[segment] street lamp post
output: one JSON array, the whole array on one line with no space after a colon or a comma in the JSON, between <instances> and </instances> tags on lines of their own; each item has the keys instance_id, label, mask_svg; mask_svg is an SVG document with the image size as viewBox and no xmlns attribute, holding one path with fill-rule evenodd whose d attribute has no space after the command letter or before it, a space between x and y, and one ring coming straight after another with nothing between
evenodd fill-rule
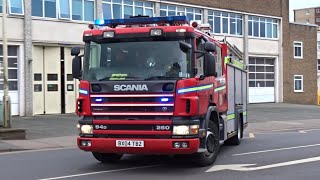
<instances>
[{"instance_id":1,"label":"street lamp post","mask_svg":"<svg viewBox=\"0 0 320 180\"><path fill-rule=\"evenodd\" d=\"M7 7L7 3L6 0L2 0L3 4L2 9L2 28L3 36L2 34L3 42L3 46L2 44L3 50L3 78L4 76L3 83L3 87L4 91L3 98L3 116L4 128L11 128L11 110L10 105L11 107L10 98L8 92L8 49L7 45L6 26Z\"/></svg>"}]
</instances>

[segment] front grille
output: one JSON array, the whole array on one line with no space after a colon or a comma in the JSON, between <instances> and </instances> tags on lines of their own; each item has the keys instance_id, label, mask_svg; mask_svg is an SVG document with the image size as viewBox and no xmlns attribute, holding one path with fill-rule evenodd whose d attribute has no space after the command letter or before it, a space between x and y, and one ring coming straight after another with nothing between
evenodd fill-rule
<instances>
[{"instance_id":1,"label":"front grille","mask_svg":"<svg viewBox=\"0 0 320 180\"><path fill-rule=\"evenodd\" d=\"M92 110L95 112L173 112L173 107L169 107L163 106L165 107L92 107Z\"/></svg>"},{"instance_id":2,"label":"front grille","mask_svg":"<svg viewBox=\"0 0 320 180\"><path fill-rule=\"evenodd\" d=\"M121 116L126 118L124 119L133 118L139 118L145 116L149 116L149 118L155 116L164 116L168 117L172 116L174 111L174 94L113 94L101 95L95 94L91 96L91 108L93 115L98 116Z\"/></svg>"},{"instance_id":3,"label":"front grille","mask_svg":"<svg viewBox=\"0 0 320 180\"><path fill-rule=\"evenodd\" d=\"M128 115L124 116L119 115L115 116L114 115L112 116L95 116L95 119L100 120L166 120L171 118L171 116L137 116L133 115L127 116Z\"/></svg>"},{"instance_id":4,"label":"front grille","mask_svg":"<svg viewBox=\"0 0 320 180\"><path fill-rule=\"evenodd\" d=\"M133 124L127 125L113 124L111 125L105 125L107 126L107 130L126 130L130 131L131 130L144 130L149 131L154 130L156 129L156 125L151 125L153 124L149 125ZM171 130L172 126L171 128L171 125L166 125L170 127L170 129L167 130Z\"/></svg>"},{"instance_id":5,"label":"front grille","mask_svg":"<svg viewBox=\"0 0 320 180\"><path fill-rule=\"evenodd\" d=\"M123 98L117 97L100 97L102 98L93 97L95 98L91 98L91 102L109 103L129 103L127 102L134 103L150 103L161 102L161 98L163 97L127 97ZM168 101L166 102L173 102L174 100L174 98L172 97L168 97Z\"/></svg>"}]
</instances>

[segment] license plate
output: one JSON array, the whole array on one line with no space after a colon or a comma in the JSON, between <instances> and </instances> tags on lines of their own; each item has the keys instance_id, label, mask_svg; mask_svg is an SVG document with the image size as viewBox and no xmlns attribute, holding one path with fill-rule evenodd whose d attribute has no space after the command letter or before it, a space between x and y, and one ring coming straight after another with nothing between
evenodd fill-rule
<instances>
[{"instance_id":1,"label":"license plate","mask_svg":"<svg viewBox=\"0 0 320 180\"><path fill-rule=\"evenodd\" d=\"M144 147L144 141L140 141L124 140L116 140L116 146L119 147Z\"/></svg>"}]
</instances>

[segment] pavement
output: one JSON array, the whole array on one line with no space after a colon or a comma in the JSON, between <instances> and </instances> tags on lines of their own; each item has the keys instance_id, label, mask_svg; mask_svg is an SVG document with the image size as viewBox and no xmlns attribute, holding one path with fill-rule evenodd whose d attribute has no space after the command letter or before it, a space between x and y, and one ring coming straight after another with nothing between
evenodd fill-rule
<instances>
[{"instance_id":1,"label":"pavement","mask_svg":"<svg viewBox=\"0 0 320 180\"><path fill-rule=\"evenodd\" d=\"M76 148L77 127L76 129L77 121L80 117L74 114L66 114L62 115L39 115L31 117L20 117L18 116L12 117L12 126L15 128L22 128L27 129L26 140L0 140L0 152L46 149L57 148ZM318 106L297 105L291 104L284 104L281 103L277 104L249 104L248 115L249 127L246 129L245 136L249 137L251 133L263 132L267 133L281 131L285 130L289 131L293 130L298 131L302 131L305 129L315 129L320 128L320 107Z\"/></svg>"},{"instance_id":2,"label":"pavement","mask_svg":"<svg viewBox=\"0 0 320 180\"><path fill-rule=\"evenodd\" d=\"M26 129L26 140L0 140L0 152L16 151L27 150L48 149L53 148L71 148L76 147L77 127L76 129L77 120L81 118L74 114L62 114L57 115L39 115L31 117L12 116L12 128L21 128Z\"/></svg>"}]
</instances>

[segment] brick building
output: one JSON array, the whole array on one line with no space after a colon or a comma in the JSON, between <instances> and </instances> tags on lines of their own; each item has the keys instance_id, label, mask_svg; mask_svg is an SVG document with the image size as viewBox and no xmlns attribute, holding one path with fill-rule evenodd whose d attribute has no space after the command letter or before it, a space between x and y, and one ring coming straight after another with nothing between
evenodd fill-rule
<instances>
[{"instance_id":1,"label":"brick building","mask_svg":"<svg viewBox=\"0 0 320 180\"><path fill-rule=\"evenodd\" d=\"M320 25L320 7L314 7L310 8L298 9L294 10L294 22L297 22L309 24L313 24Z\"/></svg>"},{"instance_id":2,"label":"brick building","mask_svg":"<svg viewBox=\"0 0 320 180\"><path fill-rule=\"evenodd\" d=\"M266 0L258 2L254 0L136 0L52 0L48 1L42 0L8 0L9 4L7 25L9 45L9 63L10 93L12 100L12 115L25 115L63 113L73 112L77 95L77 82L71 77L71 61L70 50L72 46L82 45L82 33L94 19L125 18L134 15L143 14L151 16L186 15L191 19L212 24L212 34L219 39L226 37L227 41L237 46L243 53L250 72L249 77L249 103L282 102L316 104L316 87L312 84L314 76L316 79L316 69L313 54L316 54L313 41L309 37L316 37L315 26L298 25L289 23L289 0ZM294 58L294 54L299 55L304 54L303 59ZM298 32L298 35L290 32Z\"/></svg>"},{"instance_id":3,"label":"brick building","mask_svg":"<svg viewBox=\"0 0 320 180\"><path fill-rule=\"evenodd\" d=\"M309 8L299 9L294 10L294 21L298 23L313 24L320 26L320 7L313 7ZM318 100L318 104L320 104L320 27L317 27L317 66L317 74L318 78L317 79L318 95L319 99Z\"/></svg>"}]
</instances>

